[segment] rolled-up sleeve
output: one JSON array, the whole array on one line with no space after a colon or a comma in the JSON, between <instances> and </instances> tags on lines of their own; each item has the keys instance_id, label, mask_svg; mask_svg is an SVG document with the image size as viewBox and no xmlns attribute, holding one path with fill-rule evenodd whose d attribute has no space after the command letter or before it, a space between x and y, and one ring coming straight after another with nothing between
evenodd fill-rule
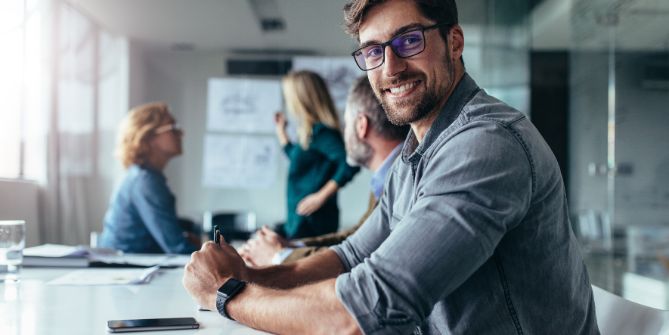
<instances>
[{"instance_id":1,"label":"rolled-up sleeve","mask_svg":"<svg viewBox=\"0 0 669 335\"><path fill-rule=\"evenodd\" d=\"M454 291L490 257L501 239L526 213L530 203L532 186L531 164L522 144L510 131L502 126L490 122L471 126L436 149L427 162L423 176L409 195L407 190L388 185L392 192L403 192L403 194L391 194L391 198L414 202L404 213L392 213L389 217L398 222L389 222L392 232L368 257L364 257L367 245L358 240L366 236L360 235L334 249L351 270L336 279L336 295L355 318L365 334L409 334L428 317L436 303ZM384 215L377 215L379 223ZM373 226L364 230L373 231ZM383 209L392 212L393 208Z\"/></svg>"}]
</instances>

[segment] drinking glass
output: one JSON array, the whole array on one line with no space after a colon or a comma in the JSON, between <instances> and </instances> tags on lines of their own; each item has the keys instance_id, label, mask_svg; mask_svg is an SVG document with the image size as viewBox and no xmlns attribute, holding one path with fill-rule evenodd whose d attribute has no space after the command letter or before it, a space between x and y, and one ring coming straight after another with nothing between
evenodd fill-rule
<instances>
[{"instance_id":1,"label":"drinking glass","mask_svg":"<svg viewBox=\"0 0 669 335\"><path fill-rule=\"evenodd\" d=\"M23 250L25 243L25 221L21 220L0 220L0 282L7 281L19 281L19 273L23 258Z\"/></svg>"}]
</instances>

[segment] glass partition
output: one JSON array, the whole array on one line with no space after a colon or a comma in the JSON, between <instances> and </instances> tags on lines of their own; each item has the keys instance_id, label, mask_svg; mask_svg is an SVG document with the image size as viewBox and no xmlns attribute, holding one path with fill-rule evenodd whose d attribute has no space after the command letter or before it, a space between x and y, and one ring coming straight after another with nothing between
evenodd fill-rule
<instances>
[{"instance_id":1,"label":"glass partition","mask_svg":"<svg viewBox=\"0 0 669 335\"><path fill-rule=\"evenodd\" d=\"M466 69L483 89L489 93L524 113L529 115L530 69L529 64L530 44L528 15L530 11L530 0L489 0L488 1L458 2L459 10L464 19L462 24L465 35L465 42L464 57Z\"/></svg>"},{"instance_id":2,"label":"glass partition","mask_svg":"<svg viewBox=\"0 0 669 335\"><path fill-rule=\"evenodd\" d=\"M571 30L570 66L569 150L570 164L569 200L574 216L574 223L587 255L587 262L592 283L633 301L658 308L669 309L669 133L669 29L666 24L669 20L669 4L665 1L637 0L632 1L593 0L575 0L572 5L570 17Z\"/></svg>"}]
</instances>

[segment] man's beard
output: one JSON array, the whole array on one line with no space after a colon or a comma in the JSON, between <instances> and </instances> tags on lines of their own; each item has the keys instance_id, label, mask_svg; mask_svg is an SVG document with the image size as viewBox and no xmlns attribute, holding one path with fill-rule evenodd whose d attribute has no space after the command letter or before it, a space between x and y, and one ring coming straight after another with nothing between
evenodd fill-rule
<instances>
[{"instance_id":1,"label":"man's beard","mask_svg":"<svg viewBox=\"0 0 669 335\"><path fill-rule=\"evenodd\" d=\"M351 130L345 129L345 143L347 155L346 159L348 165L353 166L359 166L368 167L370 161L374 153L373 149L370 145L365 142L358 139L355 133L355 124Z\"/></svg>"},{"instance_id":2,"label":"man's beard","mask_svg":"<svg viewBox=\"0 0 669 335\"><path fill-rule=\"evenodd\" d=\"M401 75L394 81L398 83L413 80L421 80L420 84L425 86L426 90L420 98L418 102L405 100L398 103L390 103L386 98L386 94L376 95L385 111L390 122L399 126L408 124L422 119L432 112L436 108L440 101L440 97L447 94L453 84L454 76L454 64L448 55L444 62L450 78L446 78L450 82L446 91L442 92L437 92L437 83L435 82L428 84L426 81L426 77L419 74L406 73Z\"/></svg>"},{"instance_id":3,"label":"man's beard","mask_svg":"<svg viewBox=\"0 0 669 335\"><path fill-rule=\"evenodd\" d=\"M398 126L406 125L421 119L428 115L435 107L439 103L439 98L434 90L428 90L423 95L417 104L411 101L403 101L399 103L392 104L387 101L384 95L380 100L390 122Z\"/></svg>"}]
</instances>

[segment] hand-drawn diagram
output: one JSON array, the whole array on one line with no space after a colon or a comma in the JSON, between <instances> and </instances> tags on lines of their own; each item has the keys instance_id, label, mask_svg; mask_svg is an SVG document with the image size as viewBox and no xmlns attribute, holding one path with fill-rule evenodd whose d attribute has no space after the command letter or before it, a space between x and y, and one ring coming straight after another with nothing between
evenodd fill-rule
<instances>
[{"instance_id":1,"label":"hand-drawn diagram","mask_svg":"<svg viewBox=\"0 0 669 335\"><path fill-rule=\"evenodd\" d=\"M276 80L241 79L235 78L211 78L208 83L207 130L212 131L224 131L250 133L274 133L273 113L282 109L282 100L280 83Z\"/></svg>"},{"instance_id":2,"label":"hand-drawn diagram","mask_svg":"<svg viewBox=\"0 0 669 335\"><path fill-rule=\"evenodd\" d=\"M277 145L275 137L251 135L221 135L207 134L204 139L203 186L208 187L235 188L246 188L259 189L271 187L275 181L278 168L277 163Z\"/></svg>"}]
</instances>

